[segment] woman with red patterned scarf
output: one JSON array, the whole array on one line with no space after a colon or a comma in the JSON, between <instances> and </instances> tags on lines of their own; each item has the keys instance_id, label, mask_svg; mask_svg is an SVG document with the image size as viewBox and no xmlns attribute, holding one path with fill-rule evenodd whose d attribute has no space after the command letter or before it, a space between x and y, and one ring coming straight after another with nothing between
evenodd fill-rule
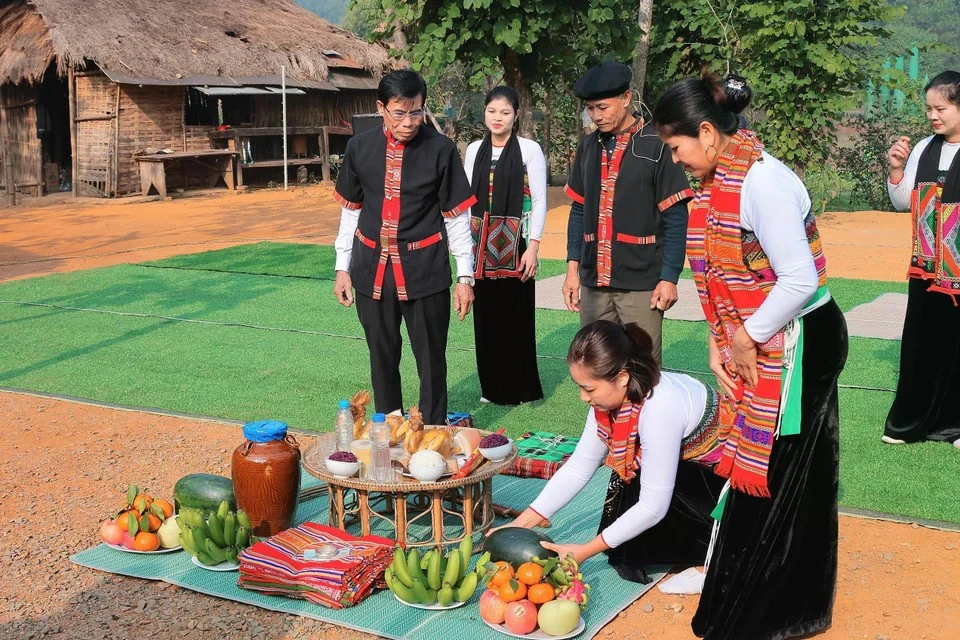
<instances>
[{"instance_id":1,"label":"woman with red patterned scarf","mask_svg":"<svg viewBox=\"0 0 960 640\"><path fill-rule=\"evenodd\" d=\"M653 122L678 163L700 180L688 226L687 253L710 331L709 364L723 393L720 416L721 458L715 472L729 481L717 513L720 520L693 630L698 636L713 640L778 640L821 632L831 624L837 567L838 411L837 381L847 355L847 333L843 316L826 288L825 262L807 191L797 175L766 151L754 132L741 128L738 116L749 102L752 94L744 79L733 75L723 83L708 75L671 84L654 109Z\"/></svg>"},{"instance_id":2,"label":"woman with red patterned scarf","mask_svg":"<svg viewBox=\"0 0 960 640\"><path fill-rule=\"evenodd\" d=\"M610 481L597 535L587 543L544 544L564 556L571 552L580 562L603 551L623 579L647 584L646 565L694 566L704 564L713 526L710 515L720 496L725 481L711 471L719 459L719 393L686 374L662 372L656 359L652 337L636 323L623 325L600 319L580 329L567 352L571 377L580 389L581 400L590 405L585 427L574 452L534 500L510 525L531 528L550 518L578 494L602 465L610 468Z\"/></svg>"}]
</instances>

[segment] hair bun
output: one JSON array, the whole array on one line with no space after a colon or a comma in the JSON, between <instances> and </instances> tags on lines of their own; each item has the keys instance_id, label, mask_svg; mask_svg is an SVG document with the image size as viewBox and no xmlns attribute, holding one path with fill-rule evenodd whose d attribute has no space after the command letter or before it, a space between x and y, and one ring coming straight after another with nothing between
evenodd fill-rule
<instances>
[{"instance_id":1,"label":"hair bun","mask_svg":"<svg viewBox=\"0 0 960 640\"><path fill-rule=\"evenodd\" d=\"M731 74L724 80L723 87L726 97L726 107L735 114L739 114L746 109L750 102L752 97L752 91L744 77L735 74Z\"/></svg>"}]
</instances>

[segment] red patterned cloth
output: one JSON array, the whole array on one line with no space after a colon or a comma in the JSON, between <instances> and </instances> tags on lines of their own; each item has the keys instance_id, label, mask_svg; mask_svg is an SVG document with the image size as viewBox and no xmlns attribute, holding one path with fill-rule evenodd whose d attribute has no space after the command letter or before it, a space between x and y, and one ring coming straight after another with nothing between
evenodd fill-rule
<instances>
[{"instance_id":1,"label":"red patterned cloth","mask_svg":"<svg viewBox=\"0 0 960 640\"><path fill-rule=\"evenodd\" d=\"M393 557L394 541L377 536L354 537L338 529L311 522L307 522L255 544L241 553L238 586L262 593L298 598L335 609L354 606L365 598L376 588L383 588L383 574ZM347 550L347 555L328 561L304 560L302 555L305 548L326 543Z\"/></svg>"},{"instance_id":2,"label":"red patterned cloth","mask_svg":"<svg viewBox=\"0 0 960 640\"><path fill-rule=\"evenodd\" d=\"M712 336L725 363L732 360L732 339L743 323L759 309L777 280L758 242L745 237L740 221L741 191L745 177L754 162L761 161L763 145L754 133L744 129L734 134L721 152L715 173L703 180L690 211L687 241L687 251L692 273ZM749 388L738 378L735 398L721 403L719 429L723 452L716 470L718 475L729 478L732 488L755 496L770 497L767 475L779 414L783 365L784 335L782 329L763 345L758 345L756 387ZM812 256L816 265L821 287L826 283L825 263L815 222L811 219L806 229Z\"/></svg>"}]
</instances>

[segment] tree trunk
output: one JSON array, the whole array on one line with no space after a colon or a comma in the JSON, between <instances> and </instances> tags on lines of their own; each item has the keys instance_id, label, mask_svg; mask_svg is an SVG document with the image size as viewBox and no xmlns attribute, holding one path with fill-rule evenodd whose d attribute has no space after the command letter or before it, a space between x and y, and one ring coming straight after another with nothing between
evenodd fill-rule
<instances>
[{"instance_id":1,"label":"tree trunk","mask_svg":"<svg viewBox=\"0 0 960 640\"><path fill-rule=\"evenodd\" d=\"M545 93L543 113L544 111L542 149L545 157L547 173L547 185L551 187L551 161L550 163L551 152L552 118L551 95L549 90Z\"/></svg>"},{"instance_id":2,"label":"tree trunk","mask_svg":"<svg viewBox=\"0 0 960 640\"><path fill-rule=\"evenodd\" d=\"M516 52L507 48L501 60L504 67L504 80L507 85L513 88L519 93L520 107L518 115L519 121L519 132L522 137L532 138L536 132L533 120L533 102L532 91L525 81L519 65L519 58Z\"/></svg>"},{"instance_id":3,"label":"tree trunk","mask_svg":"<svg viewBox=\"0 0 960 640\"><path fill-rule=\"evenodd\" d=\"M653 0L639 0L638 15L638 23L642 33L635 46L634 58L632 66L634 87L638 94L639 99L643 100L645 84L645 78L648 59L653 12Z\"/></svg>"}]
</instances>

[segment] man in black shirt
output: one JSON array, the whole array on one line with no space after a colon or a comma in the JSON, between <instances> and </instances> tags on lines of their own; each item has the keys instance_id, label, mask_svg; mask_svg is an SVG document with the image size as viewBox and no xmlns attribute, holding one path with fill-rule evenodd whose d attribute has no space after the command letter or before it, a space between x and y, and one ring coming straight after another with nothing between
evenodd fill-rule
<instances>
[{"instance_id":1,"label":"man in black shirt","mask_svg":"<svg viewBox=\"0 0 960 640\"><path fill-rule=\"evenodd\" d=\"M598 130L582 138L565 191L573 201L568 226L567 254L568 268L563 288L565 304L570 311L580 311L582 326L601 318L620 323L636 322L653 337L655 355L660 361L662 346L661 332L663 313L677 301L677 282L683 268L688 215L687 202L693 195L684 171L675 163L653 128L631 109L630 67L607 62L591 69L576 82L573 92L584 101Z\"/></svg>"}]
</instances>

